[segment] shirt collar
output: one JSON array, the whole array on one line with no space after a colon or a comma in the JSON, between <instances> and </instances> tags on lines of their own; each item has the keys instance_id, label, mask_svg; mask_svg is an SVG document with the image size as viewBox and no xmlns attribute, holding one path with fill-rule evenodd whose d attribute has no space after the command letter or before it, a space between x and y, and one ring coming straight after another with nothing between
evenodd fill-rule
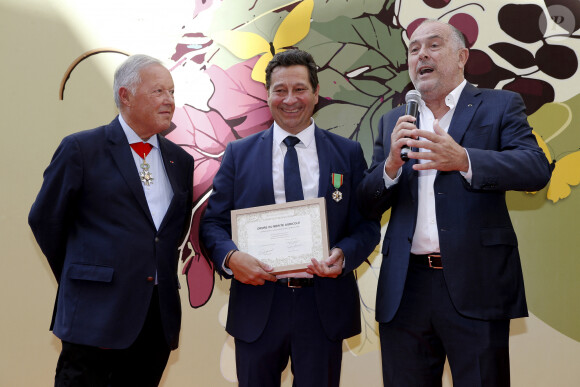
<instances>
[{"instance_id":1,"label":"shirt collar","mask_svg":"<svg viewBox=\"0 0 580 387\"><path fill-rule=\"evenodd\" d=\"M448 94L445 98L445 102L448 107L452 110L454 109L466 84L466 80L464 79L459 85ZM420 106L420 111L426 108L426 104L425 104L424 100L421 99Z\"/></svg>"},{"instance_id":2,"label":"shirt collar","mask_svg":"<svg viewBox=\"0 0 580 387\"><path fill-rule=\"evenodd\" d=\"M126 136L129 143L130 144L141 142L144 142L136 133L125 121L120 113L118 117L122 128ZM145 142L150 144L154 147L159 148L157 135L152 136Z\"/></svg>"},{"instance_id":3,"label":"shirt collar","mask_svg":"<svg viewBox=\"0 0 580 387\"><path fill-rule=\"evenodd\" d=\"M305 129L300 132L296 135L289 133L283 129L274 121L273 128L273 132L274 144L279 146L287 136L294 136L298 137L305 147L309 147L313 143L314 139L314 130L315 126L314 121L311 117L311 124Z\"/></svg>"},{"instance_id":4,"label":"shirt collar","mask_svg":"<svg viewBox=\"0 0 580 387\"><path fill-rule=\"evenodd\" d=\"M446 104L450 109L450 110L454 109L466 84L466 80L464 79L459 85L446 96L445 100Z\"/></svg>"}]
</instances>

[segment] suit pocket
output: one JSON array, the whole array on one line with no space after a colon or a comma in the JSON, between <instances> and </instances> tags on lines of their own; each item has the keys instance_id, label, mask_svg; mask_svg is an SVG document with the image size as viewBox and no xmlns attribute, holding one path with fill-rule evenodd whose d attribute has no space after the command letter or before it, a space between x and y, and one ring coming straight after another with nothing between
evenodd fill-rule
<instances>
[{"instance_id":1,"label":"suit pocket","mask_svg":"<svg viewBox=\"0 0 580 387\"><path fill-rule=\"evenodd\" d=\"M71 264L68 270L67 277L71 279L101 282L111 282L113 277L114 269L111 267L90 265L80 264Z\"/></svg>"},{"instance_id":2,"label":"suit pocket","mask_svg":"<svg viewBox=\"0 0 580 387\"><path fill-rule=\"evenodd\" d=\"M483 246L506 245L513 246L517 246L517 238L515 232L510 228L491 228L487 229L481 229L481 242Z\"/></svg>"}]
</instances>

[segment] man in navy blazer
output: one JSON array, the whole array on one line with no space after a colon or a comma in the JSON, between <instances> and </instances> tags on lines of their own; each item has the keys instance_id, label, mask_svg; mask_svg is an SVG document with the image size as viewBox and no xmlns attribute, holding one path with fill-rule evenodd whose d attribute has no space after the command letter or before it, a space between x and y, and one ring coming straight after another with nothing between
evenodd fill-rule
<instances>
[{"instance_id":1,"label":"man in navy blazer","mask_svg":"<svg viewBox=\"0 0 580 387\"><path fill-rule=\"evenodd\" d=\"M59 285L51 329L63 344L57 367L55 386L158 386L171 350L177 348L181 321L181 311L177 270L179 245L191 217L194 159L178 146L157 134L170 127L174 109L174 85L169 71L156 59L143 55L133 55L116 70L114 84L115 100L120 113L110 124L64 137L44 175L44 182L29 215L29 223Z\"/></svg>"},{"instance_id":2,"label":"man in navy blazer","mask_svg":"<svg viewBox=\"0 0 580 387\"><path fill-rule=\"evenodd\" d=\"M295 386L339 386L343 340L360 332L360 302L354 271L367 257L379 242L380 230L379 221L364 220L357 208L355 191L367 167L360 144L316 127L311 117L318 98L319 89L316 66L310 54L299 50L289 50L275 55L266 70L266 87L268 91L268 103L275 122L268 130L228 144L219 170L213 182L213 189L201 226L201 238L221 275L232 279L226 330L235 338L237 375L240 386L280 386L282 372L291 358ZM283 163L288 148L283 141L287 136L299 138L296 148L303 198L325 197L328 217L329 244L332 249L329 257L321 262L313 259L307 270L288 277L272 275L272 268L246 252L238 251L232 237L230 214L232 210L286 202ZM332 175L342 178L342 185L332 186ZM339 189L343 199L334 200L333 195Z\"/></svg>"},{"instance_id":3,"label":"man in navy blazer","mask_svg":"<svg viewBox=\"0 0 580 387\"><path fill-rule=\"evenodd\" d=\"M478 89L464 80L463 71L468 55L463 34L448 24L427 19L410 37L408 56L409 75L423 99L419 106L419 123L400 106L381 118L371 166L359 188L360 207L366 216L379 216L389 208L391 213L382 248L383 255L376 300L376 316L380 331L384 385L392 386L440 386L445 357L449 360L454 386L509 386L509 319L527 316L523 278L516 237L505 201L505 193L509 190L535 191L545 186L550 179L551 169L528 124L523 102L518 94L506 91ZM407 163L400 158L401 149L405 145L411 148Z\"/></svg>"}]
</instances>

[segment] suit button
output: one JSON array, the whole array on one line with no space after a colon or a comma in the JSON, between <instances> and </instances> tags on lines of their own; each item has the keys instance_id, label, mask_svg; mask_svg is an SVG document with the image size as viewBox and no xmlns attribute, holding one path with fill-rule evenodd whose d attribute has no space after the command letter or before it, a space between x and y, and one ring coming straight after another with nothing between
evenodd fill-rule
<instances>
[{"instance_id":1,"label":"suit button","mask_svg":"<svg viewBox=\"0 0 580 387\"><path fill-rule=\"evenodd\" d=\"M155 237L155 241L156 243L159 242L159 238L157 237Z\"/></svg>"},{"instance_id":2,"label":"suit button","mask_svg":"<svg viewBox=\"0 0 580 387\"><path fill-rule=\"evenodd\" d=\"M146 278L147 282L152 282L154 281L154 277L150 276Z\"/></svg>"}]
</instances>

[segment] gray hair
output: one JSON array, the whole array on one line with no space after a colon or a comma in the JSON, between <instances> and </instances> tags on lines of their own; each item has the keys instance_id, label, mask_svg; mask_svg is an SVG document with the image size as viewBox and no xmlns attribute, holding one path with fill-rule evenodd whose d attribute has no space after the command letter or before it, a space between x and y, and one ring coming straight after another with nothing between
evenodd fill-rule
<instances>
[{"instance_id":1,"label":"gray hair","mask_svg":"<svg viewBox=\"0 0 580 387\"><path fill-rule=\"evenodd\" d=\"M452 25L448 24L450 27L452 31L452 39L456 45L457 49L466 48L466 39L464 34L458 29Z\"/></svg>"},{"instance_id":2,"label":"gray hair","mask_svg":"<svg viewBox=\"0 0 580 387\"><path fill-rule=\"evenodd\" d=\"M467 48L465 35L458 29L451 24L434 19L425 19L418 25L420 26L426 23L437 23L441 24L446 25L451 29L451 38L457 49Z\"/></svg>"},{"instance_id":3,"label":"gray hair","mask_svg":"<svg viewBox=\"0 0 580 387\"><path fill-rule=\"evenodd\" d=\"M137 85L141 82L141 78L140 74L141 70L148 66L156 64L163 65L161 61L148 55L141 54L137 54L128 57L116 70L114 76L114 98L117 108L121 109L121 103L119 93L120 88L123 87L127 89L134 94L136 91Z\"/></svg>"}]
</instances>

